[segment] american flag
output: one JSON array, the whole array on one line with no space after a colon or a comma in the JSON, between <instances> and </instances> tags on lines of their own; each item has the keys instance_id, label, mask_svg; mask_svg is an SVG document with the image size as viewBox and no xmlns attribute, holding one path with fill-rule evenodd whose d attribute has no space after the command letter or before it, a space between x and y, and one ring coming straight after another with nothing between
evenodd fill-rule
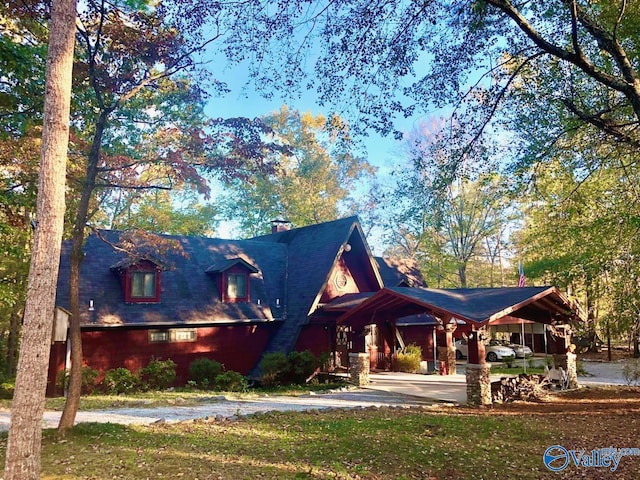
<instances>
[{"instance_id":1,"label":"american flag","mask_svg":"<svg viewBox=\"0 0 640 480\"><path fill-rule=\"evenodd\" d=\"M518 287L525 287L526 285L526 279L523 264L520 260L519 265L519 274Z\"/></svg>"}]
</instances>

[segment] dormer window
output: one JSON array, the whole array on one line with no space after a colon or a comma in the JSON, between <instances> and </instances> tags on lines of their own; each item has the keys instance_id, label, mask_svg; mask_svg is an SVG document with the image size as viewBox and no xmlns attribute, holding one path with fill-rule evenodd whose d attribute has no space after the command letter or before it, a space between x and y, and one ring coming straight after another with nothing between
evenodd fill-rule
<instances>
[{"instance_id":1,"label":"dormer window","mask_svg":"<svg viewBox=\"0 0 640 480\"><path fill-rule=\"evenodd\" d=\"M131 297L137 299L153 299L157 297L156 286L156 271L152 272L131 272Z\"/></svg>"},{"instance_id":2,"label":"dormer window","mask_svg":"<svg viewBox=\"0 0 640 480\"><path fill-rule=\"evenodd\" d=\"M248 301L248 288L247 274L243 273L228 273L226 276L226 295L228 300L235 301Z\"/></svg>"},{"instance_id":3,"label":"dormer window","mask_svg":"<svg viewBox=\"0 0 640 480\"><path fill-rule=\"evenodd\" d=\"M207 269L206 273L214 277L223 302L233 303L250 302L250 274L258 273L258 269L243 259L237 258L225 258Z\"/></svg>"},{"instance_id":4,"label":"dormer window","mask_svg":"<svg viewBox=\"0 0 640 480\"><path fill-rule=\"evenodd\" d=\"M161 267L150 260L140 260L136 262L132 260L128 259L111 267L111 270L119 274L123 290L124 298L126 303L160 303L161 281Z\"/></svg>"}]
</instances>

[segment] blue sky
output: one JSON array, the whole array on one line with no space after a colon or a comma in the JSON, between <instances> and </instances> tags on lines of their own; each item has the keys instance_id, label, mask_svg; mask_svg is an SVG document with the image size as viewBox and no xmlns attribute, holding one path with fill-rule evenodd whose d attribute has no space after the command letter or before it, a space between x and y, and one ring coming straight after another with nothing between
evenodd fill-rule
<instances>
[{"instance_id":1,"label":"blue sky","mask_svg":"<svg viewBox=\"0 0 640 480\"><path fill-rule=\"evenodd\" d=\"M210 99L206 111L207 115L212 118L246 117L253 118L268 114L280 109L283 104L287 104L291 109L296 109L303 112L311 111L314 115L332 113L331 107L320 107L316 101L315 92L307 92L300 98L293 98L287 99L274 95L274 99L265 99L251 87L246 85L248 74L247 68L241 65L237 66L227 66L212 72L216 79L226 83L231 92L223 96L215 96ZM368 135L359 139L367 150L361 153L370 163L378 168L377 180L385 186L390 184L389 175L394 167L402 161L401 148L401 142L394 139L391 135L384 137L373 131ZM404 132L410 131L417 122L428 117L417 115L413 118L401 119L396 122L396 128ZM231 222L223 222L218 231L219 236L229 238L238 237ZM376 254L381 254L383 249L378 235L372 233L370 243ZM338 111L341 116L351 124L352 119ZM219 66L225 64L225 60L212 62Z\"/></svg>"},{"instance_id":2,"label":"blue sky","mask_svg":"<svg viewBox=\"0 0 640 480\"><path fill-rule=\"evenodd\" d=\"M215 66L211 71L212 76L222 82L226 83L231 92L221 97L211 97L206 112L212 118L221 117L225 118L242 116L252 118L268 114L280 109L283 104L287 104L291 109L296 109L303 112L311 111L314 115L322 114L326 115L335 112L351 124L354 120L341 111L350 108L345 100L344 107L320 107L316 101L317 97L315 92L305 92L301 98L283 98L274 93L274 98L270 100L265 99L250 86L246 85L249 74L247 64L231 65L222 54L214 50L204 56L214 59L208 63ZM393 165L398 163L400 155L400 143L394 139L391 135L384 137L372 131L369 136L359 138L365 146L367 160L380 169L379 173L383 177L389 173ZM396 128L404 132L411 131L414 125L424 119L428 119L429 115L418 115L408 119L400 118L395 121Z\"/></svg>"},{"instance_id":3,"label":"blue sky","mask_svg":"<svg viewBox=\"0 0 640 480\"><path fill-rule=\"evenodd\" d=\"M207 114L211 117L230 117L239 116L252 118L268 114L280 109L283 104L287 104L290 108L305 112L310 111L315 115L322 114L327 115L333 111L329 108L318 106L311 93L299 99L275 99L268 100L263 98L258 94L236 83L236 87L229 81L232 91L223 97L212 98L207 108ZM361 138L366 148L366 156L370 163L378 167L384 176L398 158L399 142L390 136L383 137L373 131L369 136ZM405 121L403 130L411 129L412 121ZM232 78L243 74L239 71L236 75L231 75ZM344 118L350 122L350 118Z\"/></svg>"}]
</instances>

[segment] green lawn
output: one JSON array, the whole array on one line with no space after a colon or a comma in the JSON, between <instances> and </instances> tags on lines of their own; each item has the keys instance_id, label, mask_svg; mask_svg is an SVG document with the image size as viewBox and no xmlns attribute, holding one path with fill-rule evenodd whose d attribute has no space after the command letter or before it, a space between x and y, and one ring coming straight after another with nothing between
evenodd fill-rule
<instances>
[{"instance_id":1,"label":"green lawn","mask_svg":"<svg viewBox=\"0 0 640 480\"><path fill-rule=\"evenodd\" d=\"M65 439L59 440L53 431L46 431L43 453L43 479L116 479L183 478L187 479L322 478L399 478L537 479L548 473L540 460L543 451L554 442L553 426L544 427L528 418L493 416L483 414L460 414L455 410L431 413L423 410L374 409L303 413L267 413L227 422L192 421L179 424L164 424L145 427L87 424L75 427Z\"/></svg>"},{"instance_id":2,"label":"green lawn","mask_svg":"<svg viewBox=\"0 0 640 480\"><path fill-rule=\"evenodd\" d=\"M579 451L611 446L620 448L637 447L637 433L640 429L640 388L617 387L604 389L590 388L564 392L541 403L511 403L488 408L455 407L443 405L411 408L382 408L258 414L225 421L201 420L179 423L129 427L110 424L82 424L71 430L65 438L59 438L54 430L45 430L42 458L42 478L51 480L92 479L155 479L162 478L198 480L211 479L483 479L596 478L600 479L635 478L640 470L640 457L625 457L618 471L588 469L572 466L557 474L548 471L542 461L543 452L552 445L562 445ZM0 436L0 462L6 448L6 433Z\"/></svg>"}]
</instances>

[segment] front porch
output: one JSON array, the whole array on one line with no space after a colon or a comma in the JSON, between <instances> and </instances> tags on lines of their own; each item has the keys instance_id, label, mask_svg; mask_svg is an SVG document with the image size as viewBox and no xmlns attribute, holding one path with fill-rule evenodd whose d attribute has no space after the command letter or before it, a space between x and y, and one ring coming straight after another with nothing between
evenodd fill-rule
<instances>
[{"instance_id":1,"label":"front porch","mask_svg":"<svg viewBox=\"0 0 640 480\"><path fill-rule=\"evenodd\" d=\"M472 326L468 338L468 361L464 378L466 403L477 405L491 405L491 364L486 362L485 353L486 327L492 322L508 316L543 325L545 333L549 331L551 347L554 353L554 366L568 370L571 386L577 386L577 378L575 374L575 355L569 351L570 322L583 319L580 310L567 299L554 287L542 287L440 290L417 288L398 287L384 289L353 302L346 296L326 306L324 311L340 313L337 319L337 326L348 326L354 333L349 355L352 382L362 386L367 384L373 378L370 373L370 353L366 343L365 329L370 325L384 325L391 331L396 331L397 320L411 316L427 314L435 320L439 334L437 343L433 327L425 330L425 334L433 335L434 352L441 372L451 377L460 378L456 376L456 354L453 342L453 333L460 320ZM458 382L445 380L440 382L450 386Z\"/></svg>"}]
</instances>

